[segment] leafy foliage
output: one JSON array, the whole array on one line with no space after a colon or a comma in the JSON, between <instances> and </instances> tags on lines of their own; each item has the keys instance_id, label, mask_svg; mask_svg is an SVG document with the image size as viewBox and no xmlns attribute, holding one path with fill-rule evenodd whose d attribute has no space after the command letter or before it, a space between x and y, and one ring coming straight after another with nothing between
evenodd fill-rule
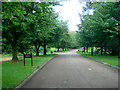
<instances>
[{"instance_id":1,"label":"leafy foliage","mask_svg":"<svg viewBox=\"0 0 120 90\"><path fill-rule=\"evenodd\" d=\"M44 50L44 55L46 55L46 51L47 46L51 45L53 46L58 45L55 47L59 47L64 48L69 47L69 39L67 23L62 21L60 21L56 18L58 18L58 13L55 12L52 6L56 5L60 5L59 2L53 2L48 3L44 2L39 3L35 2L3 2L2 8L3 8L2 14L3 16L2 23L3 21L3 52L12 53L12 59L13 61L17 61L18 60L17 56L17 52L25 53L29 52L30 54L30 49L34 48L32 47L34 46L36 50L36 55L38 56L40 51L40 47L42 46ZM56 42L56 39L58 41Z\"/></svg>"},{"instance_id":2,"label":"leafy foliage","mask_svg":"<svg viewBox=\"0 0 120 90\"><path fill-rule=\"evenodd\" d=\"M117 55L118 53L118 37L119 33L117 32L119 32L118 28L120 24L119 21L120 18L118 18L119 12L118 12L120 9L119 10L120 5L119 2L100 2L102 3L98 2L100 3L94 3L94 5L91 5L94 7L94 11L93 15L88 15L90 14L84 15L80 15L83 17L82 22L83 23L78 25L79 29L80 40L79 40L81 44L81 46L85 47L89 47L93 46L97 47L101 47L101 54L102 56L103 49L108 50L109 54L113 55ZM115 6L117 5L118 7Z\"/></svg>"}]
</instances>

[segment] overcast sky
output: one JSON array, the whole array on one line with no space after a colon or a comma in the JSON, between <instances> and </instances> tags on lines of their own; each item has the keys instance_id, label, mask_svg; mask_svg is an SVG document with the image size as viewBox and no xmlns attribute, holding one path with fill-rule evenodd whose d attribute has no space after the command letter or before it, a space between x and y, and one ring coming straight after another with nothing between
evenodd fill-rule
<instances>
[{"instance_id":1,"label":"overcast sky","mask_svg":"<svg viewBox=\"0 0 120 90\"><path fill-rule=\"evenodd\" d=\"M78 13L82 13L82 8L84 5L84 3L81 3L77 0L69 0L71 1L68 0L66 1L60 2L60 4L64 5L62 6L54 6L54 8L56 12L60 12L59 15L60 15L60 19L66 21L64 20L69 20L69 24L68 22L69 26L68 26L70 30L71 31L75 31L79 28L75 25L80 24L80 18L78 14Z\"/></svg>"}]
</instances>

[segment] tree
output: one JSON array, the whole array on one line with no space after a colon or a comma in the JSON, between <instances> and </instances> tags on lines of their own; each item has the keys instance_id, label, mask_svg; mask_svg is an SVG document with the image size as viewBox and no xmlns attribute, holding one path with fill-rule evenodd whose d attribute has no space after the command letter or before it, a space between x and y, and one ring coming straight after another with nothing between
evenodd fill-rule
<instances>
[{"instance_id":1,"label":"tree","mask_svg":"<svg viewBox=\"0 0 120 90\"><path fill-rule=\"evenodd\" d=\"M42 37L42 45L44 48L44 54L45 56L47 51L46 50L46 46L51 43L52 43L52 35L54 32L55 27L56 29L57 20L58 22L57 18L58 16L55 12L52 7L45 7L47 8L43 7L43 17L42 15L43 20L42 18L43 22L41 24L42 26L40 28L42 34L41 39Z\"/></svg>"},{"instance_id":2,"label":"tree","mask_svg":"<svg viewBox=\"0 0 120 90\"><path fill-rule=\"evenodd\" d=\"M78 36L77 34L79 33L72 31L70 33L69 31L70 40L71 41L69 41L71 46L69 47L74 48L78 48L79 47L77 39L78 39L77 35Z\"/></svg>"},{"instance_id":3,"label":"tree","mask_svg":"<svg viewBox=\"0 0 120 90\"><path fill-rule=\"evenodd\" d=\"M54 40L55 41L54 44L55 42L54 46L59 49L57 51L59 52L60 47L61 48L64 50L65 49L66 51L66 47L67 49L70 45L70 37L68 33L68 30L67 21L63 22L65 21L62 21L58 22L58 23L55 30L55 35Z\"/></svg>"},{"instance_id":4,"label":"tree","mask_svg":"<svg viewBox=\"0 0 120 90\"><path fill-rule=\"evenodd\" d=\"M55 27L57 15L54 11L51 5L56 5L60 4L57 2L49 3L41 2L43 3L31 2L32 3L24 2L4 2L2 6L3 8L3 12L2 10L3 16L3 42L4 47L6 47L7 46L8 48L4 48L6 49L11 48L12 50L12 59L13 61L17 61L18 60L17 55L18 50L19 52L24 53L28 48L29 46L30 48L34 45L36 49L36 55L39 55L39 50L40 46L44 46L44 54L46 54L46 45L51 42L48 42L51 38L50 34L53 33ZM9 47L8 46L9 45Z\"/></svg>"},{"instance_id":5,"label":"tree","mask_svg":"<svg viewBox=\"0 0 120 90\"><path fill-rule=\"evenodd\" d=\"M15 2L3 2L2 7L3 11L2 9L3 20L2 18L3 25L2 23L3 27L3 36L4 40L10 44L12 48L12 59L13 61L17 61L18 60L17 56L18 46L20 45L21 41L24 41L27 34L27 23L32 22L32 17L30 17L30 13L28 12L33 12L29 10L31 9L27 9L25 8L31 6L32 8L32 3Z\"/></svg>"},{"instance_id":6,"label":"tree","mask_svg":"<svg viewBox=\"0 0 120 90\"><path fill-rule=\"evenodd\" d=\"M96 3L93 5L94 9L94 11L93 15L80 15L83 17L82 20L82 24L77 26L79 26L79 33L81 33L80 36L83 40L82 41L82 45L85 46L88 44L90 45L90 43L86 43L84 42L89 42L89 38L93 46L97 47L101 47L101 56L103 53L103 48L104 50L105 54L108 49L108 52L112 55L117 55L118 53L118 38L116 38L118 35L118 26L116 26L116 23L119 23L119 21L117 17L114 17L119 14L118 13L118 7L116 7L116 3L112 2L113 3L107 3L104 2L100 3ZM116 15L114 15L113 11L114 12L116 12ZM119 7L118 3L117 4ZM110 42L112 41L113 43Z\"/></svg>"}]
</instances>

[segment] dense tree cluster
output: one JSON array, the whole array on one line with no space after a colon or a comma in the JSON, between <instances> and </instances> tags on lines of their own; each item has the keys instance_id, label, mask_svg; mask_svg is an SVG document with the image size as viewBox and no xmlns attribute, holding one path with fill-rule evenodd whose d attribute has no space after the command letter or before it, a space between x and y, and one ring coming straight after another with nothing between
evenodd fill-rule
<instances>
[{"instance_id":1,"label":"dense tree cluster","mask_svg":"<svg viewBox=\"0 0 120 90\"><path fill-rule=\"evenodd\" d=\"M60 21L56 18L58 18L58 13L55 12L52 6L60 4L57 2L53 2L48 3L42 2L41 3L35 2L3 2L2 5L2 29L3 45L2 49L3 53L7 52L8 53L12 53L12 59L13 61L17 61L18 60L17 55L18 52L24 53L28 51L30 48L35 47L36 51L36 55L38 56L40 51L39 50L41 46L44 48L44 55L46 55L46 47L49 45L54 44L56 44L52 46L64 48L68 47L69 40L68 42L67 39L68 37L69 39L67 23L62 21Z\"/></svg>"},{"instance_id":2,"label":"dense tree cluster","mask_svg":"<svg viewBox=\"0 0 120 90\"><path fill-rule=\"evenodd\" d=\"M55 31L56 34L55 35L56 38L54 40L54 47L58 48L57 52L58 50L58 53L60 48L62 48L64 50L65 50L70 47L70 37L68 32L68 28L67 21L66 22L62 21L59 21L56 27L57 27Z\"/></svg>"},{"instance_id":3,"label":"dense tree cluster","mask_svg":"<svg viewBox=\"0 0 120 90\"><path fill-rule=\"evenodd\" d=\"M95 53L99 53L99 51L102 56L103 52L105 53L103 54L118 55L118 47L120 47L119 42L120 36L120 2L100 2L96 3L87 3L87 5L84 9L84 11L88 11L92 8L94 11L92 15L89 14L89 13L82 15L80 15L81 19L81 24L78 25L79 29L78 34L79 32L79 42L81 46L87 49L88 49L88 47L94 47L98 48ZM91 49L91 53L93 56L93 48Z\"/></svg>"}]
</instances>

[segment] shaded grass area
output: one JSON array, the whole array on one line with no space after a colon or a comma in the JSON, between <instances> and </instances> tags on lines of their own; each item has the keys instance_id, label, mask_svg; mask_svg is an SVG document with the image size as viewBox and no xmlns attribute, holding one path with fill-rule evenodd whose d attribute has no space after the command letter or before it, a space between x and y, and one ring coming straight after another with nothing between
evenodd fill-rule
<instances>
[{"instance_id":1,"label":"shaded grass area","mask_svg":"<svg viewBox=\"0 0 120 90\"><path fill-rule=\"evenodd\" d=\"M12 61L3 62L2 65L2 88L14 88L18 85L25 79L34 71L39 67L40 67L46 62L50 59L54 57L56 55L51 55L47 56L43 56L37 57L33 57L33 66L31 66L31 60L30 58L26 58L26 65L24 68L23 58L19 58L19 61L14 63L12 63Z\"/></svg>"},{"instance_id":2,"label":"shaded grass area","mask_svg":"<svg viewBox=\"0 0 120 90\"><path fill-rule=\"evenodd\" d=\"M0 54L1 57L2 55L2 58L7 57L11 57L12 55L12 53L8 54L6 53L2 53L4 54ZM49 52L48 50L46 54L51 54L51 51L57 51L57 48L50 48ZM58 52L64 52L73 50L75 49L68 49L65 51L63 51L60 47L60 51ZM23 56L23 54L19 53L18 52L17 56ZM34 52L31 53L34 55L36 55L36 53ZM39 55L43 55L43 53L39 53Z\"/></svg>"},{"instance_id":3,"label":"shaded grass area","mask_svg":"<svg viewBox=\"0 0 120 90\"><path fill-rule=\"evenodd\" d=\"M0 56L4 57L8 57L12 56L12 53L8 54L3 53L3 54L0 55ZM19 53L18 56L23 56L23 54Z\"/></svg>"},{"instance_id":4,"label":"shaded grass area","mask_svg":"<svg viewBox=\"0 0 120 90\"><path fill-rule=\"evenodd\" d=\"M103 62L117 66L119 66L120 68L120 66L118 62L118 56L114 56L106 55L101 56L98 54L99 55L95 54L92 56L91 56L90 52L86 53L80 52L82 51L77 51L77 53L82 54L80 55L86 56L93 59Z\"/></svg>"}]
</instances>

